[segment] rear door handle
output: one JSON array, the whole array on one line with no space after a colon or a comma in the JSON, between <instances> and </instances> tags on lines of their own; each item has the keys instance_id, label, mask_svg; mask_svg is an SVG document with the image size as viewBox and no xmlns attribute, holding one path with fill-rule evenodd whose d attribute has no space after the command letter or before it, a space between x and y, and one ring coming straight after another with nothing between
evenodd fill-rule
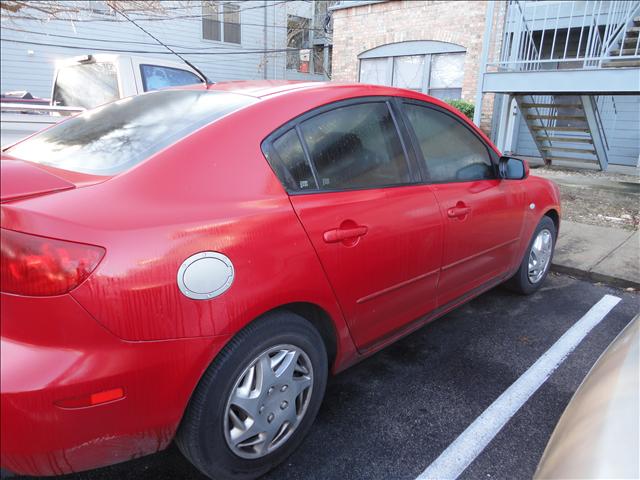
<instances>
[{"instance_id":1,"label":"rear door handle","mask_svg":"<svg viewBox=\"0 0 640 480\"><path fill-rule=\"evenodd\" d=\"M368 227L364 226L354 226L345 228L343 227L330 230L323 233L323 238L326 243L335 243L347 240L353 239L364 236L368 232Z\"/></svg>"},{"instance_id":2,"label":"rear door handle","mask_svg":"<svg viewBox=\"0 0 640 480\"><path fill-rule=\"evenodd\" d=\"M471 212L471 208L467 206L457 205L456 207L448 208L447 213L448 217L453 218L459 218L463 217L467 215Z\"/></svg>"}]
</instances>

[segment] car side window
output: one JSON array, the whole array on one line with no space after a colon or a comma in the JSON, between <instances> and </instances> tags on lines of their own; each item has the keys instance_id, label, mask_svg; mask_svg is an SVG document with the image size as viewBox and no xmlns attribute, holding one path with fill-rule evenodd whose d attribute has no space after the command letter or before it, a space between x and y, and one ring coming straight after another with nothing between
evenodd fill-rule
<instances>
[{"instance_id":1,"label":"car side window","mask_svg":"<svg viewBox=\"0 0 640 480\"><path fill-rule=\"evenodd\" d=\"M292 128L272 142L272 150L275 155L267 155L268 160L277 175L288 191L294 191L313 190L317 189L317 185L295 128Z\"/></svg>"},{"instance_id":2,"label":"car side window","mask_svg":"<svg viewBox=\"0 0 640 480\"><path fill-rule=\"evenodd\" d=\"M339 107L313 117L301 123L300 128L312 162L315 167L319 188L325 190L369 188L411 183L411 176L401 141L389 108L386 102L370 102Z\"/></svg>"},{"instance_id":3,"label":"car side window","mask_svg":"<svg viewBox=\"0 0 640 480\"><path fill-rule=\"evenodd\" d=\"M153 65L148 65L142 64L140 66L144 90L145 92L170 87L203 83L201 78L191 72L182 69Z\"/></svg>"},{"instance_id":4,"label":"car side window","mask_svg":"<svg viewBox=\"0 0 640 480\"><path fill-rule=\"evenodd\" d=\"M451 182L470 181L496 178L494 169L487 149L483 142L459 121L452 116L432 108L408 103L404 103L404 111L416 135L429 175L430 180L434 182Z\"/></svg>"}]
</instances>

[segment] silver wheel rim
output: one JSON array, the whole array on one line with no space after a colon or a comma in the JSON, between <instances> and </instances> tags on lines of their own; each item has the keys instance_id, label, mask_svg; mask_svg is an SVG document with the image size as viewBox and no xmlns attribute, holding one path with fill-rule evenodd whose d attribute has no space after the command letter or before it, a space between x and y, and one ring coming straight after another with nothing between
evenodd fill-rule
<instances>
[{"instance_id":1,"label":"silver wheel rim","mask_svg":"<svg viewBox=\"0 0 640 480\"><path fill-rule=\"evenodd\" d=\"M528 279L533 284L538 283L543 277L549 266L553 248L553 237L551 233L548 229L543 229L537 235L533 243L529 254L528 267Z\"/></svg>"},{"instance_id":2,"label":"silver wheel rim","mask_svg":"<svg viewBox=\"0 0 640 480\"><path fill-rule=\"evenodd\" d=\"M301 348L289 344L273 346L257 356L242 373L236 381L226 404L224 424L225 439L232 452L242 458L260 458L273 452L287 441L299 425L307 411L313 387L313 368L308 356Z\"/></svg>"}]
</instances>

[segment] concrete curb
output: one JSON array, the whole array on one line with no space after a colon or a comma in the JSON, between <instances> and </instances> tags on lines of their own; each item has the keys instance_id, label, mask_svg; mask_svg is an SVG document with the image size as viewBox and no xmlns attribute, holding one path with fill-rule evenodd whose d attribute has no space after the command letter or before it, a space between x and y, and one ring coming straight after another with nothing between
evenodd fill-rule
<instances>
[{"instance_id":1,"label":"concrete curb","mask_svg":"<svg viewBox=\"0 0 640 480\"><path fill-rule=\"evenodd\" d=\"M578 278L595 282L604 283L611 286L622 288L633 288L640 291L640 283L617 277L590 271L588 271L577 268L564 265L552 263L551 270L555 272L569 275Z\"/></svg>"},{"instance_id":2,"label":"concrete curb","mask_svg":"<svg viewBox=\"0 0 640 480\"><path fill-rule=\"evenodd\" d=\"M599 282L616 287L640 289L640 235L638 231L629 231L616 228L589 225L568 221L564 221L561 226L556 248L551 266L551 270L595 282Z\"/></svg>"}]
</instances>

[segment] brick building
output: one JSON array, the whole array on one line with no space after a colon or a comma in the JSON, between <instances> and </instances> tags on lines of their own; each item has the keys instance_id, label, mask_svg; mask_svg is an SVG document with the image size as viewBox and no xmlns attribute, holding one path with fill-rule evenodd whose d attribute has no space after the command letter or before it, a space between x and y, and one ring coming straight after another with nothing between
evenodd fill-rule
<instances>
[{"instance_id":1,"label":"brick building","mask_svg":"<svg viewBox=\"0 0 640 480\"><path fill-rule=\"evenodd\" d=\"M395 1L343 1L333 8L333 81L359 81L369 83L379 83L414 89L444 99L460 98L474 102L478 86L486 11L488 2L474 1ZM483 104L481 126L485 131L489 131L492 106L492 99L486 96Z\"/></svg>"},{"instance_id":2,"label":"brick building","mask_svg":"<svg viewBox=\"0 0 640 480\"><path fill-rule=\"evenodd\" d=\"M391 85L417 90L442 99L462 98L482 107L474 119L502 151L527 158L530 162L587 168L608 169L635 174L640 173L640 94L640 1L579 0L547 1L528 0L464 1L375 0L371 1L342 1L333 7L333 80Z\"/></svg>"}]
</instances>

